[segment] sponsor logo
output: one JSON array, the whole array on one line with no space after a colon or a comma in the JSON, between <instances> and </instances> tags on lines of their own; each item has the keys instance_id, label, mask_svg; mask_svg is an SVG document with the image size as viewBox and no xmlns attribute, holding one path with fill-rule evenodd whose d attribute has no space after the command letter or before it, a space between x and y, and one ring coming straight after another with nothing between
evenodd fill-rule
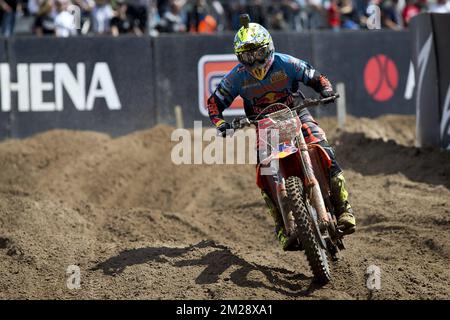
<instances>
[{"instance_id":1,"label":"sponsor logo","mask_svg":"<svg viewBox=\"0 0 450 320\"><path fill-rule=\"evenodd\" d=\"M369 95L377 102L386 102L392 98L397 88L399 80L398 70L394 61L382 53L369 59L364 71L364 81L365 87Z\"/></svg>"},{"instance_id":2,"label":"sponsor logo","mask_svg":"<svg viewBox=\"0 0 450 320\"><path fill-rule=\"evenodd\" d=\"M215 91L218 85L226 74L235 67L238 63L236 56L232 54L226 55L206 55L201 58L198 63L198 85L199 109L202 115L208 116L208 112L206 106L207 100L211 94ZM241 97L237 97L229 108L223 112L225 116L235 116L244 115L243 101Z\"/></svg>"},{"instance_id":3,"label":"sponsor logo","mask_svg":"<svg viewBox=\"0 0 450 320\"><path fill-rule=\"evenodd\" d=\"M19 63L16 67L16 81L12 80L11 75L11 66L7 63L0 63L0 92L1 101L0 110L4 112L9 112L14 107L19 112L38 112L63 111L65 107L64 102L65 92L77 111L89 111L93 109L97 99L104 99L109 110L120 110L122 107L108 64L104 62L95 63L91 76L87 78L86 66L83 62L76 65L76 73L72 72L67 63ZM12 94L17 93L17 106L12 106ZM54 97L52 102L49 97Z\"/></svg>"},{"instance_id":4,"label":"sponsor logo","mask_svg":"<svg viewBox=\"0 0 450 320\"><path fill-rule=\"evenodd\" d=\"M283 100L289 96L289 94L285 92L268 92L261 97L259 98L255 98L254 101L254 105L259 107L263 107L277 102L282 102Z\"/></svg>"},{"instance_id":5,"label":"sponsor logo","mask_svg":"<svg viewBox=\"0 0 450 320\"><path fill-rule=\"evenodd\" d=\"M271 82L274 83L282 81L288 78L285 72L280 70L271 75Z\"/></svg>"}]
</instances>

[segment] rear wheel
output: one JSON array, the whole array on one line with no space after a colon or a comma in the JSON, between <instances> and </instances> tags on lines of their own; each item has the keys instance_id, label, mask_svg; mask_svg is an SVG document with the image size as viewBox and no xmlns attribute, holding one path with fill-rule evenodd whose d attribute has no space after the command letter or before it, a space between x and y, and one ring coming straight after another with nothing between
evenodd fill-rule
<instances>
[{"instance_id":1,"label":"rear wheel","mask_svg":"<svg viewBox=\"0 0 450 320\"><path fill-rule=\"evenodd\" d=\"M307 199L304 193L303 184L300 178L293 175L286 180L287 200L288 209L293 213L297 226L297 231L311 269L317 282L324 284L328 283L331 279L331 275L327 250L321 246L320 232L313 221L310 213L308 210Z\"/></svg>"}]
</instances>

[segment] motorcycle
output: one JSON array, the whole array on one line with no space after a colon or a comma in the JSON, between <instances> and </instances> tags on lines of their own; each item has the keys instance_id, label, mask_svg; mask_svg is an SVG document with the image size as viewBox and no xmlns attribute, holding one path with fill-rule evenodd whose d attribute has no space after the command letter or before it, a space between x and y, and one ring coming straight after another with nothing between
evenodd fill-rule
<instances>
[{"instance_id":1,"label":"motorcycle","mask_svg":"<svg viewBox=\"0 0 450 320\"><path fill-rule=\"evenodd\" d=\"M331 159L323 148L318 144L306 144L301 128L302 124L297 112L304 108L319 106L336 100L340 95L336 95L322 99L305 100L291 108L286 105L278 103L268 106L259 116L235 118L231 123L233 130L242 129L247 126L255 125L258 133L258 139L259 159L257 167L257 185L268 195L274 206L278 209L282 216L285 230L292 244L303 250L316 280L323 284L328 283L331 279L330 259L335 262L339 257L339 251L345 249L343 238L344 233L338 229L334 208L331 200L329 171L331 166ZM276 111L264 114L266 109Z\"/></svg>"}]
</instances>

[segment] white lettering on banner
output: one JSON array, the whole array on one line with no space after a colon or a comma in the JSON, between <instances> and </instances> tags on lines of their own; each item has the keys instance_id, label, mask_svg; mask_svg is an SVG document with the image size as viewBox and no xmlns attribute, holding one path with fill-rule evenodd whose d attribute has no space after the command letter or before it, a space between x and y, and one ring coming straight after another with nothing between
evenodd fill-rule
<instances>
[{"instance_id":1,"label":"white lettering on banner","mask_svg":"<svg viewBox=\"0 0 450 320\"><path fill-rule=\"evenodd\" d=\"M78 63L76 66L76 76L66 63L21 63L17 64L17 82L11 82L11 72L9 64L5 63L0 63L0 89L1 105L0 110L4 112L11 112L11 95L17 92L17 111L24 112L62 111L64 108L64 90L78 111L92 111L97 99L104 99L109 110L120 110L122 107L108 64L104 62L97 62L94 67L89 87L86 95L86 86L87 82L86 67L84 63ZM55 97L55 101L44 101L44 94L47 92L54 92ZM43 81L44 75L53 73L53 81Z\"/></svg>"},{"instance_id":2,"label":"white lettering on banner","mask_svg":"<svg viewBox=\"0 0 450 320\"><path fill-rule=\"evenodd\" d=\"M450 85L449 85L444 103L443 108L442 118L440 127L441 139L444 143L449 141L446 138L446 136L450 136ZM444 146L445 149L450 150L450 143L446 146Z\"/></svg>"},{"instance_id":3,"label":"white lettering on banner","mask_svg":"<svg viewBox=\"0 0 450 320\"><path fill-rule=\"evenodd\" d=\"M63 89L64 87L74 105L77 110L81 111L85 110L85 99L86 94L85 73L85 67L84 63L77 63L77 76L75 77L66 63L55 63L55 88L56 110L61 111L63 110Z\"/></svg>"},{"instance_id":4,"label":"white lettering on banner","mask_svg":"<svg viewBox=\"0 0 450 320\"><path fill-rule=\"evenodd\" d=\"M419 55L418 56L418 64L419 74L417 91L416 98L416 118L419 119L421 115L420 116L420 111L419 107L421 99L421 94L422 86L430 55L433 43L433 38L431 34L420 51Z\"/></svg>"},{"instance_id":5,"label":"white lettering on banner","mask_svg":"<svg viewBox=\"0 0 450 320\"><path fill-rule=\"evenodd\" d=\"M405 91L404 96L405 100L411 100L413 96L414 92L415 82L415 72L414 65L412 61L410 61L409 71L408 73Z\"/></svg>"},{"instance_id":6,"label":"white lettering on banner","mask_svg":"<svg viewBox=\"0 0 450 320\"><path fill-rule=\"evenodd\" d=\"M5 64L1 63L0 66L0 78L1 84L0 88L1 92L2 111L11 111L11 92L14 91L18 93L18 111L29 111L29 83L28 66L25 64L19 64L17 67L17 83L11 83L10 78L10 69L9 64Z\"/></svg>"},{"instance_id":7,"label":"white lettering on banner","mask_svg":"<svg viewBox=\"0 0 450 320\"><path fill-rule=\"evenodd\" d=\"M110 110L117 110L121 108L121 106L108 65L105 63L97 63L94 68L92 79L90 86L86 104L86 110L92 110L94 103L96 98L105 98L105 99ZM100 89L98 89L98 85L100 85Z\"/></svg>"},{"instance_id":8,"label":"white lettering on banner","mask_svg":"<svg viewBox=\"0 0 450 320\"><path fill-rule=\"evenodd\" d=\"M43 102L43 91L52 91L54 88L53 83L47 82L43 82L42 75L43 72L48 72L53 71L53 65L50 63L41 63L37 64L30 64L30 77L31 91L30 89L31 97L31 107L32 111L55 111L55 102Z\"/></svg>"}]
</instances>

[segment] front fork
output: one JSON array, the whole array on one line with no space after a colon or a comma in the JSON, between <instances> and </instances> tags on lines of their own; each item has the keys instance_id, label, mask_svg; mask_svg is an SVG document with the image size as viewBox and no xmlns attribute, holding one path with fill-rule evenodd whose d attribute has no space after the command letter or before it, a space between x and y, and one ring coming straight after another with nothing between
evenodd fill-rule
<instances>
[{"instance_id":1,"label":"front fork","mask_svg":"<svg viewBox=\"0 0 450 320\"><path fill-rule=\"evenodd\" d=\"M323 224L327 225L331 221L331 217L328 213L325 206L321 191L320 186L315 176L310 156L309 157L308 147L303 136L302 131L296 138L298 146L300 153L301 166L305 177L305 186L308 191L310 200L318 215L319 219L319 225Z\"/></svg>"},{"instance_id":2,"label":"front fork","mask_svg":"<svg viewBox=\"0 0 450 320\"><path fill-rule=\"evenodd\" d=\"M283 204L284 200L287 196L287 194L284 177L281 174L279 168L279 161L271 161L270 166L272 173L273 178L275 182L277 199L282 217L286 234L290 236L295 230L295 220L293 215L291 211L285 212L287 211Z\"/></svg>"}]
</instances>

